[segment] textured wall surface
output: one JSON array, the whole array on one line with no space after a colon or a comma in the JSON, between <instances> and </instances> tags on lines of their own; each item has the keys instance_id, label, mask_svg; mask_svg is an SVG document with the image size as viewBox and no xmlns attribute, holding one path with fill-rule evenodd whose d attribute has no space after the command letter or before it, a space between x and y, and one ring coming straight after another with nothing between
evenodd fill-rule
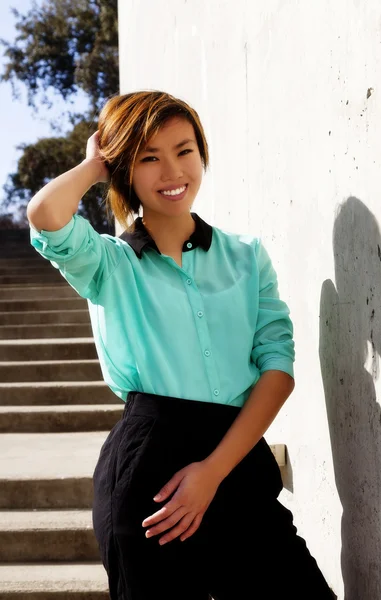
<instances>
[{"instance_id":1,"label":"textured wall surface","mask_svg":"<svg viewBox=\"0 0 381 600\"><path fill-rule=\"evenodd\" d=\"M381 6L377 0L322 2L222 0L120 0L120 43L121 93L142 89L161 89L185 99L199 112L210 144L211 165L193 208L205 219L224 229L262 236L277 268L281 295L289 304L294 323L297 355L295 390L267 434L268 441L287 443L289 458L282 501L293 510L296 524L340 600L378 600L381 596L381 445L379 359L381 351L381 83Z\"/></svg>"}]
</instances>

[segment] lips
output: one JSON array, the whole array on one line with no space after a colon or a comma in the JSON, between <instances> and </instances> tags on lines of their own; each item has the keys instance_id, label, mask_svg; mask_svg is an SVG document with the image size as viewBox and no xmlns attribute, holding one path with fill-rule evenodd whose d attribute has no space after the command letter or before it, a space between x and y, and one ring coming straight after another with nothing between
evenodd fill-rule
<instances>
[{"instance_id":1,"label":"lips","mask_svg":"<svg viewBox=\"0 0 381 600\"><path fill-rule=\"evenodd\" d=\"M161 192L157 192L164 198L170 202L176 202L182 200L185 196L187 194L188 184L186 184L184 190L179 194L174 195L170 194L165 194ZM175 188L173 189L177 189L179 188Z\"/></svg>"},{"instance_id":2,"label":"lips","mask_svg":"<svg viewBox=\"0 0 381 600\"><path fill-rule=\"evenodd\" d=\"M182 185L173 186L169 186L169 187L164 189L158 190L160 193L166 191L171 191L184 187L184 185L187 187L188 187L188 184L181 184Z\"/></svg>"}]
</instances>

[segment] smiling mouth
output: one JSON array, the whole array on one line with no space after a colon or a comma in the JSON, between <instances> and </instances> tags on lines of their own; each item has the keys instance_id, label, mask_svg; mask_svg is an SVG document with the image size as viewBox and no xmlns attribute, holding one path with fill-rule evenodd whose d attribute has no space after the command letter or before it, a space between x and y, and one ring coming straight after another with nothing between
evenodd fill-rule
<instances>
[{"instance_id":1,"label":"smiling mouth","mask_svg":"<svg viewBox=\"0 0 381 600\"><path fill-rule=\"evenodd\" d=\"M185 186L180 186L178 189L184 188L180 193L176 194L173 192L176 190L168 191L167 193L163 193L167 190L160 190L159 193L165 197L169 198L173 198L175 199L181 196L187 191L188 185L188 184L183 185Z\"/></svg>"}]
</instances>

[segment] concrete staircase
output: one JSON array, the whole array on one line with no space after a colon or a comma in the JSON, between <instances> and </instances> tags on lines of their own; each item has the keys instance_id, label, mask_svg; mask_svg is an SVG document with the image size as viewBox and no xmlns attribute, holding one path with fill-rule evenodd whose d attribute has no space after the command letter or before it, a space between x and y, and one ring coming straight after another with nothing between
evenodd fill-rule
<instances>
[{"instance_id":1,"label":"concrete staircase","mask_svg":"<svg viewBox=\"0 0 381 600\"><path fill-rule=\"evenodd\" d=\"M91 518L92 494L92 474L103 442L121 414L124 406L103 382L90 327L87 305L64 280L59 273L30 246L29 231L0 231L0 600L104 600L109 597L106 574L100 561Z\"/></svg>"}]
</instances>

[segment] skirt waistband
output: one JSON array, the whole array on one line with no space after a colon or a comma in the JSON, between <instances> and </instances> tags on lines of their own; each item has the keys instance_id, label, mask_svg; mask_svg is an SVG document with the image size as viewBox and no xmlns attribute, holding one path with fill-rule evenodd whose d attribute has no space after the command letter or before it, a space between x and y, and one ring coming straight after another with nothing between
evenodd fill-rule
<instances>
[{"instance_id":1,"label":"skirt waistband","mask_svg":"<svg viewBox=\"0 0 381 600\"><path fill-rule=\"evenodd\" d=\"M240 407L218 403L200 401L131 391L128 394L123 414L123 419L129 414L137 416L150 416L154 417L167 416L171 416L194 419L199 415L201 419L215 418L219 420L224 418L230 421L236 417L241 409Z\"/></svg>"}]
</instances>

